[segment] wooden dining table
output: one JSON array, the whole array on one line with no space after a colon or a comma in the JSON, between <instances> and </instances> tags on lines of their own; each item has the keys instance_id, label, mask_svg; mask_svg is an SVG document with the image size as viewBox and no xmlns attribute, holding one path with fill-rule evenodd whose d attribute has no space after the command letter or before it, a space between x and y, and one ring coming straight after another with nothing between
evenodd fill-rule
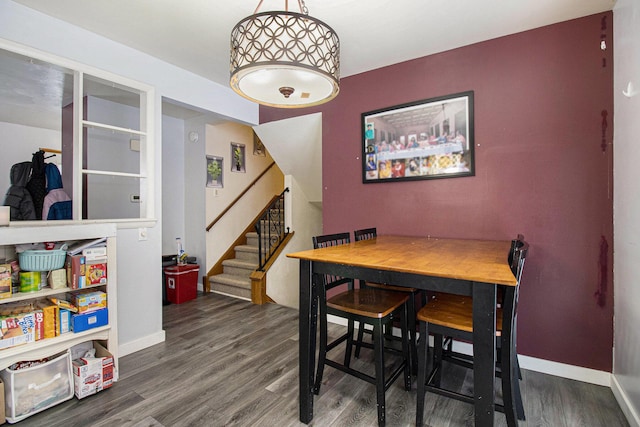
<instances>
[{"instance_id":1,"label":"wooden dining table","mask_svg":"<svg viewBox=\"0 0 640 427\"><path fill-rule=\"evenodd\" d=\"M453 239L415 236L380 235L373 239L342 245L287 254L288 257L299 259L300 294L299 301L299 420L307 425L313 418L313 389L315 367L318 287L322 282L319 275L328 274L386 284L473 296L474 401L476 426L493 426L495 391L494 387L496 306L497 286L515 286L517 282L507 262L511 241Z\"/></svg>"}]
</instances>

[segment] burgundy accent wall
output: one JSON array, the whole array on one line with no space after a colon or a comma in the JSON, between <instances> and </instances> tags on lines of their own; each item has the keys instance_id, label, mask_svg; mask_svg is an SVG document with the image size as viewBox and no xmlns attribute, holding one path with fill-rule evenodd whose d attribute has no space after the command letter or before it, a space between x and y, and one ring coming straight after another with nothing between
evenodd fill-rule
<instances>
[{"instance_id":1,"label":"burgundy accent wall","mask_svg":"<svg viewBox=\"0 0 640 427\"><path fill-rule=\"evenodd\" d=\"M424 235L461 238L510 239L522 232L531 246L521 286L518 327L518 350L520 354L610 372L612 368L613 323L612 250L613 246L612 187L613 83L613 15L609 11L397 64L342 79L339 97L324 105L295 111L260 107L261 123L322 111L323 115L323 210L324 232L331 233L376 226L379 234ZM362 183L361 113L390 106L469 90L475 92L475 177L470 177L390 183ZM599 49L603 36L609 45L606 51Z\"/></svg>"}]
</instances>

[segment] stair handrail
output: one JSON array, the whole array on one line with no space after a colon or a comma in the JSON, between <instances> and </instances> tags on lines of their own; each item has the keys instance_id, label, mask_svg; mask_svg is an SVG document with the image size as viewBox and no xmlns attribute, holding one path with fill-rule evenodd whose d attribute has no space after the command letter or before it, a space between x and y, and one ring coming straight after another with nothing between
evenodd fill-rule
<instances>
[{"instance_id":1,"label":"stair handrail","mask_svg":"<svg viewBox=\"0 0 640 427\"><path fill-rule=\"evenodd\" d=\"M269 166L248 185L228 206L206 227L206 233L229 211L257 182L276 164L274 160Z\"/></svg>"},{"instance_id":2,"label":"stair handrail","mask_svg":"<svg viewBox=\"0 0 640 427\"><path fill-rule=\"evenodd\" d=\"M289 227L284 227L285 212L284 197L285 193L289 192L288 186L278 196L274 197L268 207L262 213L254 225L255 230L258 235L258 250L259 260L258 271L264 271L265 264L266 265L290 232ZM263 243L268 243L268 247L263 250ZM267 225L266 230L262 227L263 223Z\"/></svg>"}]
</instances>

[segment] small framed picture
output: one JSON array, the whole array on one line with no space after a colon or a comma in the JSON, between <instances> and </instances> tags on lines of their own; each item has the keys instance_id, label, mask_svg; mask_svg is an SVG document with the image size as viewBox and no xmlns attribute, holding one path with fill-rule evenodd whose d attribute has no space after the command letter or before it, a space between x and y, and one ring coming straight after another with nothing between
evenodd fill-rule
<instances>
[{"instance_id":1,"label":"small framed picture","mask_svg":"<svg viewBox=\"0 0 640 427\"><path fill-rule=\"evenodd\" d=\"M216 188L223 188L223 157L212 156L206 155L207 163L207 177L206 186Z\"/></svg>"},{"instance_id":2,"label":"small framed picture","mask_svg":"<svg viewBox=\"0 0 640 427\"><path fill-rule=\"evenodd\" d=\"M266 154L264 146L262 142L255 132L253 132L253 155L258 156L265 156Z\"/></svg>"},{"instance_id":3,"label":"small framed picture","mask_svg":"<svg viewBox=\"0 0 640 427\"><path fill-rule=\"evenodd\" d=\"M231 172L240 172L245 173L245 145L231 142L231 157L232 161L231 166Z\"/></svg>"}]
</instances>

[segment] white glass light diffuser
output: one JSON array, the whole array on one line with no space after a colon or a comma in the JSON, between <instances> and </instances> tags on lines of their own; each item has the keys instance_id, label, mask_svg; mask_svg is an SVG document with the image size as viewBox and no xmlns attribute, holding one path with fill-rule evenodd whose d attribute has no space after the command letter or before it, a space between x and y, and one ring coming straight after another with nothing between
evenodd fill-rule
<instances>
[{"instance_id":1,"label":"white glass light diffuser","mask_svg":"<svg viewBox=\"0 0 640 427\"><path fill-rule=\"evenodd\" d=\"M339 93L339 40L335 32L321 21L307 15L293 12L276 11L254 14L240 21L232 30L231 41L230 86L240 95L255 102L265 105L284 108L307 107L324 103L334 98Z\"/></svg>"}]
</instances>

